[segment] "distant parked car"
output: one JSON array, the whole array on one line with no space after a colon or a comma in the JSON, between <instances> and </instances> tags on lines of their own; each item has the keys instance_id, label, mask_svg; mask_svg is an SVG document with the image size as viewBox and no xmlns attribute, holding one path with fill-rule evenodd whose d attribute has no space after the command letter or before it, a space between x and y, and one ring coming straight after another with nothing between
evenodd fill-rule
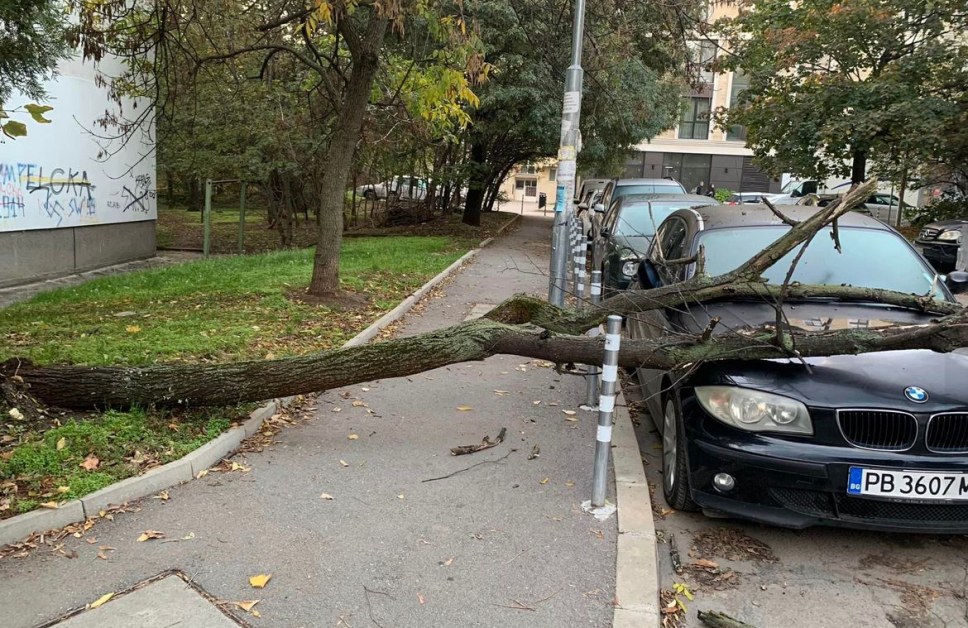
<instances>
[{"instance_id":1,"label":"distant parked car","mask_svg":"<svg viewBox=\"0 0 968 628\"><path fill-rule=\"evenodd\" d=\"M624 196L614 201L607 212L601 225L599 239L596 245L600 253L603 288L607 293L627 289L651 243L656 229L666 217L679 209L720 204L715 198L698 195L674 195L646 196Z\"/></svg>"},{"instance_id":2,"label":"distant parked car","mask_svg":"<svg viewBox=\"0 0 968 628\"><path fill-rule=\"evenodd\" d=\"M684 195L688 193L680 183L672 179L650 178L640 179L613 179L604 187L601 199L593 209L597 211L605 211L616 200L624 196L637 195Z\"/></svg>"},{"instance_id":3,"label":"distant parked car","mask_svg":"<svg viewBox=\"0 0 968 628\"><path fill-rule=\"evenodd\" d=\"M858 210L870 215L876 219L889 224L894 224L901 207L901 201L899 197L893 194L879 193L872 195Z\"/></svg>"},{"instance_id":4,"label":"distant parked car","mask_svg":"<svg viewBox=\"0 0 968 628\"><path fill-rule=\"evenodd\" d=\"M726 202L726 204L730 205L756 203L760 203L763 195L763 192L741 192L732 194Z\"/></svg>"},{"instance_id":5,"label":"distant parked car","mask_svg":"<svg viewBox=\"0 0 968 628\"><path fill-rule=\"evenodd\" d=\"M925 258L938 270L944 272L954 269L957 259L958 250L961 243L961 226L968 223L968 219L953 219L929 223L922 228L915 242L920 247Z\"/></svg>"},{"instance_id":6,"label":"distant parked car","mask_svg":"<svg viewBox=\"0 0 968 628\"><path fill-rule=\"evenodd\" d=\"M392 196L404 199L423 200L427 193L427 180L416 176L408 175L404 176L396 176L389 181L363 185L356 189L358 194L369 200L386 199Z\"/></svg>"}]
</instances>

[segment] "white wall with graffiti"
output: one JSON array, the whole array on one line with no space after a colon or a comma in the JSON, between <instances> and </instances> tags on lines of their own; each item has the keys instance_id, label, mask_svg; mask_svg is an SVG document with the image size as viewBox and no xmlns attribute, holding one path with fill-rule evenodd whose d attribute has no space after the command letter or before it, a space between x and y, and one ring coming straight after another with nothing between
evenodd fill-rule
<instances>
[{"instance_id":1,"label":"white wall with graffiti","mask_svg":"<svg viewBox=\"0 0 968 628\"><path fill-rule=\"evenodd\" d=\"M98 122L109 112L117 116L119 107L109 99L107 88L97 84L95 78L97 71L110 76L115 68L104 62L96 69L92 63L74 59L60 64L58 77L47 84L48 97L42 102L54 108L45 115L52 121L48 124L39 124L24 116L29 134L16 139L0 138L0 232L66 228L151 220L156 220L155 160L151 143L151 129L143 128L130 137L109 139L117 130L102 128ZM31 101L15 93L6 106L15 108ZM141 112L132 102L126 102L122 112L128 116Z\"/></svg>"}]
</instances>

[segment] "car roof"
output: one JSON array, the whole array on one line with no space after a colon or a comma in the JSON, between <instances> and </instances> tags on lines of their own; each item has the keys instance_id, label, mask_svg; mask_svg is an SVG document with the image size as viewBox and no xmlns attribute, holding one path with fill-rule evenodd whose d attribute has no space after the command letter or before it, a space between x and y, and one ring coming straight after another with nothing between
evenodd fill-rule
<instances>
[{"instance_id":1,"label":"car roof","mask_svg":"<svg viewBox=\"0 0 968 628\"><path fill-rule=\"evenodd\" d=\"M615 183L616 187L631 185L658 184L667 185L671 183L682 185L673 179L655 178L624 178L622 179L617 179Z\"/></svg>"},{"instance_id":2,"label":"car roof","mask_svg":"<svg viewBox=\"0 0 968 628\"><path fill-rule=\"evenodd\" d=\"M697 214L702 217L704 230L738 227L775 226L784 224L765 204L745 204L741 206L731 205L712 205L677 211L673 215L683 214L687 219ZM857 212L849 211L838 219L838 225L844 227L862 227L890 231L890 227L872 217ZM810 206L783 205L779 210L791 220L802 221L825 209Z\"/></svg>"}]
</instances>

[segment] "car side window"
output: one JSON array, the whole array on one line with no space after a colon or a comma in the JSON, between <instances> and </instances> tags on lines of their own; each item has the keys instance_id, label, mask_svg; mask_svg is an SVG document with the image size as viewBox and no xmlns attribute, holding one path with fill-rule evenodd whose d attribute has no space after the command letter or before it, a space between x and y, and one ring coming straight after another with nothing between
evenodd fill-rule
<instances>
[{"instance_id":1,"label":"car side window","mask_svg":"<svg viewBox=\"0 0 968 628\"><path fill-rule=\"evenodd\" d=\"M684 221L678 218L672 218L664 224L665 230L660 241L661 256L662 262L659 266L665 283L674 283L682 279L686 265L680 264L671 266L667 265L667 261L682 259L685 255L687 227Z\"/></svg>"},{"instance_id":2,"label":"car side window","mask_svg":"<svg viewBox=\"0 0 968 628\"><path fill-rule=\"evenodd\" d=\"M603 229L609 231L611 234L614 230L614 226L616 222L616 218L619 212L619 203L616 201L607 208L603 222Z\"/></svg>"}]
</instances>

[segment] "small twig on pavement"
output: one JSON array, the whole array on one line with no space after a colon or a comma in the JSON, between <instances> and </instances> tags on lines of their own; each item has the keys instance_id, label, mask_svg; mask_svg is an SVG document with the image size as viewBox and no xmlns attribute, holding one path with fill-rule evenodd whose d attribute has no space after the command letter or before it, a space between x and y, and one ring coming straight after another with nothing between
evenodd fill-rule
<instances>
[{"instance_id":1,"label":"small twig on pavement","mask_svg":"<svg viewBox=\"0 0 968 628\"><path fill-rule=\"evenodd\" d=\"M517 452L517 449L511 449L509 452L500 458L493 460L485 460L465 468L443 476L422 480L422 483L425 483L449 478L458 474L484 464L503 462L511 453Z\"/></svg>"},{"instance_id":2,"label":"small twig on pavement","mask_svg":"<svg viewBox=\"0 0 968 628\"><path fill-rule=\"evenodd\" d=\"M517 554L505 563L505 565L509 564L513 562L531 550L533 548L528 548L524 550L523 550Z\"/></svg>"},{"instance_id":3,"label":"small twig on pavement","mask_svg":"<svg viewBox=\"0 0 968 628\"><path fill-rule=\"evenodd\" d=\"M536 611L536 609L525 605L520 602L516 600L511 600L516 605L492 604L493 606L511 609L518 610L522 610L534 612Z\"/></svg>"},{"instance_id":4,"label":"small twig on pavement","mask_svg":"<svg viewBox=\"0 0 968 628\"><path fill-rule=\"evenodd\" d=\"M385 595L392 598L389 594L385 592L372 590L368 589L365 585L363 585L368 614L369 618L373 624L380 628L384 628L381 624L375 620L373 616L372 609L369 597L370 593Z\"/></svg>"},{"instance_id":5,"label":"small twig on pavement","mask_svg":"<svg viewBox=\"0 0 968 628\"><path fill-rule=\"evenodd\" d=\"M669 552L673 568L676 574L682 574L682 567L681 560L676 541L675 535L670 535L669 540Z\"/></svg>"}]
</instances>

